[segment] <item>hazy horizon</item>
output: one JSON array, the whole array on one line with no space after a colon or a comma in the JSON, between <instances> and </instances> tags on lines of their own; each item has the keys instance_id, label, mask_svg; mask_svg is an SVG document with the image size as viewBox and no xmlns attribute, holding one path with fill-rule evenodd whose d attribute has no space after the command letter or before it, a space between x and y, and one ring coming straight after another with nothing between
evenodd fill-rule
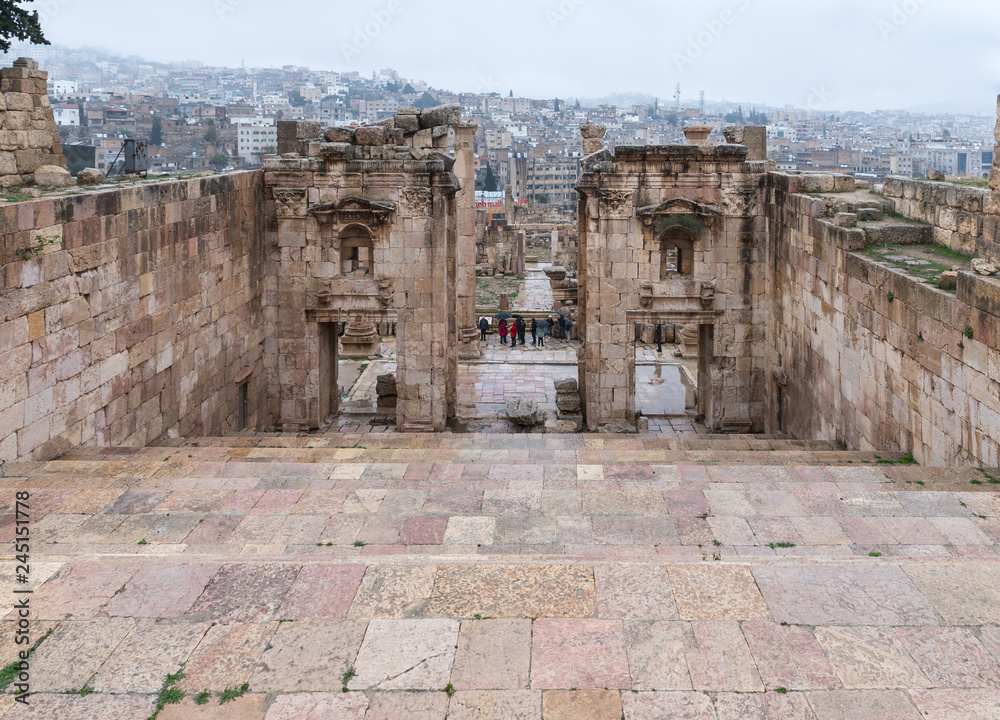
<instances>
[{"instance_id":1,"label":"hazy horizon","mask_svg":"<svg viewBox=\"0 0 1000 720\"><path fill-rule=\"evenodd\" d=\"M166 63L192 60L225 67L303 65L319 70L362 72L391 67L407 77L455 92L497 92L535 98L600 98L617 94L655 96L670 105L677 82L688 105L703 89L709 102L744 102L831 112L940 108L928 111L992 115L1000 85L1000 48L989 29L1000 24L1000 7L964 0L945 4L927 0L897 2L846 0L809 5L783 0L719 0L696 5L623 0L610 12L593 0L555 0L538 4L516 0L476 13L455 0L441 0L433 5L410 0L359 2L333 10L316 0L297 0L287 12L273 13L274 6L261 0L176 0L172 5L139 9L124 0L42 0L36 3L47 38L58 45L102 47L109 53ZM160 46L145 33L121 34L111 43L101 40L115 16L155 24ZM961 66L947 56L961 49ZM954 51L940 40L954 38Z\"/></svg>"}]
</instances>

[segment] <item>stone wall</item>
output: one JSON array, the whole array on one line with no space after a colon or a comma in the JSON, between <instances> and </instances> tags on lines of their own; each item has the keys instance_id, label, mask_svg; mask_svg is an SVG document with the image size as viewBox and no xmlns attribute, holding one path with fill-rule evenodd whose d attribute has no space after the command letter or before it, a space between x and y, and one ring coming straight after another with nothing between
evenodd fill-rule
<instances>
[{"instance_id":1,"label":"stone wall","mask_svg":"<svg viewBox=\"0 0 1000 720\"><path fill-rule=\"evenodd\" d=\"M769 177L768 348L771 388L768 394L767 430L780 432L778 395L784 396L784 431L798 438L837 440L850 449L910 452L923 465L972 464L998 466L1000 456L1000 355L997 328L1000 311L1000 280L960 271L955 295L880 265L862 253L867 239L864 229L837 227L822 217L827 208L823 199L794 193L796 178L773 173ZM924 218L942 217L945 207L926 209Z\"/></svg>"},{"instance_id":2,"label":"stone wall","mask_svg":"<svg viewBox=\"0 0 1000 720\"><path fill-rule=\"evenodd\" d=\"M262 174L250 172L182 181L165 181L0 206L0 368L0 458L50 458L79 445L138 446L166 437L209 435L236 429L239 384L248 383L246 426L261 425L264 393L262 298L264 258L258 208L263 204Z\"/></svg>"},{"instance_id":3,"label":"stone wall","mask_svg":"<svg viewBox=\"0 0 1000 720\"><path fill-rule=\"evenodd\" d=\"M884 196L894 201L897 212L908 218L932 225L934 241L964 254L974 257L983 257L1000 263L1000 242L997 237L1000 226L1000 217L984 211L991 191L983 188L962 186L947 182L934 182L908 179L899 177L889 177L884 181L883 190Z\"/></svg>"},{"instance_id":4,"label":"stone wall","mask_svg":"<svg viewBox=\"0 0 1000 720\"><path fill-rule=\"evenodd\" d=\"M38 70L37 62L21 57L10 68L0 68L0 187L10 187L35 183L34 173L38 168L46 166L66 167L58 130L49 102L47 87L47 72Z\"/></svg>"}]
</instances>

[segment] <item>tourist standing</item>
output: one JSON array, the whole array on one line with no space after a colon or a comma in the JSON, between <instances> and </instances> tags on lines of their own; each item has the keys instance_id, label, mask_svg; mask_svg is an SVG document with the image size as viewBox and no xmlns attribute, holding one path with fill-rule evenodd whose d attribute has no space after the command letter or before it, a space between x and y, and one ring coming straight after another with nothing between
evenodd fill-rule
<instances>
[{"instance_id":1,"label":"tourist standing","mask_svg":"<svg viewBox=\"0 0 1000 720\"><path fill-rule=\"evenodd\" d=\"M481 342L487 342L487 332L489 327L489 323L486 317L482 316L479 322L479 327L481 335Z\"/></svg>"},{"instance_id":2,"label":"tourist standing","mask_svg":"<svg viewBox=\"0 0 1000 720\"><path fill-rule=\"evenodd\" d=\"M500 336L501 344L506 345L506 340L508 332L508 327L506 319L501 319L498 327L498 331Z\"/></svg>"},{"instance_id":3,"label":"tourist standing","mask_svg":"<svg viewBox=\"0 0 1000 720\"><path fill-rule=\"evenodd\" d=\"M538 324L537 329L538 342L538 346L544 347L544 339L547 333L551 328L551 323L544 320Z\"/></svg>"},{"instance_id":4,"label":"tourist standing","mask_svg":"<svg viewBox=\"0 0 1000 720\"><path fill-rule=\"evenodd\" d=\"M532 319L531 327L532 345L535 346L537 345L537 337L538 323L536 318Z\"/></svg>"},{"instance_id":5,"label":"tourist standing","mask_svg":"<svg viewBox=\"0 0 1000 720\"><path fill-rule=\"evenodd\" d=\"M516 322L517 337L522 347L525 343L526 329L526 324L523 318L518 318Z\"/></svg>"}]
</instances>

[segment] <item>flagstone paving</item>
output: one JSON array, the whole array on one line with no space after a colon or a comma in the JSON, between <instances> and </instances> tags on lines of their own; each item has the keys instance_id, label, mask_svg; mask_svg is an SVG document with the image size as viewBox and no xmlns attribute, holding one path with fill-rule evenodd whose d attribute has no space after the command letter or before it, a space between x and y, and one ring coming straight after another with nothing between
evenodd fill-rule
<instances>
[{"instance_id":1,"label":"flagstone paving","mask_svg":"<svg viewBox=\"0 0 1000 720\"><path fill-rule=\"evenodd\" d=\"M13 492L30 491L32 642L52 629L31 658L31 706L14 705L11 685L0 696L0 717L142 720L153 715L155 699L170 675L184 698L160 711L159 718L499 720L606 719L804 720L1000 718L1000 494L977 469L899 466L899 455L843 452L826 445L754 436L639 436L411 435L372 433L198 439L142 449L80 449L55 462L7 464L0 532L13 541ZM16 610L1 620L0 662L15 659ZM14 603L13 545L9 543L4 584L8 608ZM220 705L223 690L238 697Z\"/></svg>"}]
</instances>

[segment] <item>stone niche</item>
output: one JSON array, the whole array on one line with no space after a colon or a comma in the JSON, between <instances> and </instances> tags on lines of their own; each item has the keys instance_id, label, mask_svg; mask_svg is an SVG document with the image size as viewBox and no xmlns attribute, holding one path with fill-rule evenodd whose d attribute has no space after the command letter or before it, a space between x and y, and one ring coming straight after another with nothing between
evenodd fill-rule
<instances>
[{"instance_id":1,"label":"stone niche","mask_svg":"<svg viewBox=\"0 0 1000 720\"><path fill-rule=\"evenodd\" d=\"M461 138L465 135L457 105L421 111L402 107L397 117L373 126L327 129L322 139L315 123L279 122L280 156L264 158L263 167L274 220L271 235L278 258L277 278L270 299L277 353L275 388L280 395L277 426L315 428L336 410L336 365L341 346L355 354L377 349L376 324L396 324L396 425L400 431L441 431L456 411L457 364L459 347L468 332L461 332L460 315L474 316L475 236L459 235L460 211L468 201L474 214L474 193L465 199L453 156L445 152L451 125ZM338 344L339 323L346 323L346 331Z\"/></svg>"}]
</instances>

